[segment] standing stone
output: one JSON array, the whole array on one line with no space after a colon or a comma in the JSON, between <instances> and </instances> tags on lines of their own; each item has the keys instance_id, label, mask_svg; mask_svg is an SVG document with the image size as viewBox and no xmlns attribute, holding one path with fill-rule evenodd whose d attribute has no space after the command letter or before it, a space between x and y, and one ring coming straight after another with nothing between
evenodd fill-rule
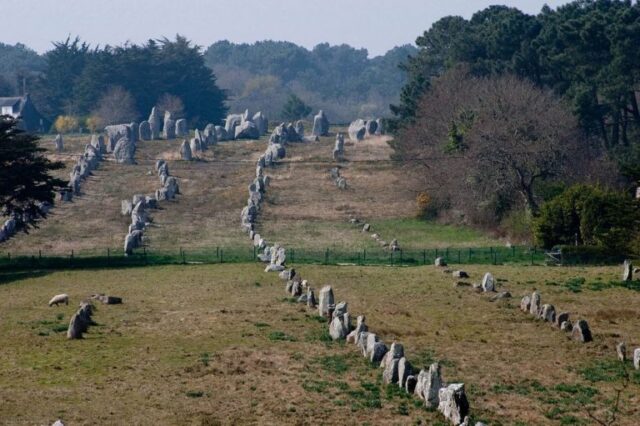
<instances>
[{"instance_id":1,"label":"standing stone","mask_svg":"<svg viewBox=\"0 0 640 426\"><path fill-rule=\"evenodd\" d=\"M640 370L640 348L636 348L633 353L633 363L634 367L636 370Z\"/></svg>"},{"instance_id":2,"label":"standing stone","mask_svg":"<svg viewBox=\"0 0 640 426\"><path fill-rule=\"evenodd\" d=\"M160 114L156 109L156 107L153 107L150 114L148 121L150 128L150 136L152 140L160 139L160 135L161 123L162 118Z\"/></svg>"},{"instance_id":3,"label":"standing stone","mask_svg":"<svg viewBox=\"0 0 640 426\"><path fill-rule=\"evenodd\" d=\"M142 141L146 141L151 140L151 135L152 137L150 123L147 121L142 121L139 126L138 132L139 134L139 139Z\"/></svg>"},{"instance_id":4,"label":"standing stone","mask_svg":"<svg viewBox=\"0 0 640 426\"><path fill-rule=\"evenodd\" d=\"M304 125L302 120L299 120L295 122L294 131L296 133L298 140L303 141L304 139Z\"/></svg>"},{"instance_id":5,"label":"standing stone","mask_svg":"<svg viewBox=\"0 0 640 426\"><path fill-rule=\"evenodd\" d=\"M575 340L584 343L592 341L592 337L587 321L583 320L578 320L573 326L571 337Z\"/></svg>"},{"instance_id":6,"label":"standing stone","mask_svg":"<svg viewBox=\"0 0 640 426\"><path fill-rule=\"evenodd\" d=\"M392 358L388 364L383 372L383 384L391 384L398 383L398 371L399 359ZM388 356L388 352L387 354L386 356Z\"/></svg>"},{"instance_id":7,"label":"standing stone","mask_svg":"<svg viewBox=\"0 0 640 426\"><path fill-rule=\"evenodd\" d=\"M563 321L560 326L560 330L568 333L572 331L573 327L571 322L567 320L568 321Z\"/></svg>"},{"instance_id":8,"label":"standing stone","mask_svg":"<svg viewBox=\"0 0 640 426\"><path fill-rule=\"evenodd\" d=\"M87 326L83 317L77 312L72 315L68 328L67 333L67 339L81 339L84 331L86 330Z\"/></svg>"},{"instance_id":9,"label":"standing stone","mask_svg":"<svg viewBox=\"0 0 640 426\"><path fill-rule=\"evenodd\" d=\"M520 305L520 309L525 312L529 312L530 311L531 301L531 297L527 295L525 295L521 300Z\"/></svg>"},{"instance_id":10,"label":"standing stone","mask_svg":"<svg viewBox=\"0 0 640 426\"><path fill-rule=\"evenodd\" d=\"M139 131L139 126L137 122L132 122L127 126L129 126L130 132L129 131L130 137L134 143L138 141Z\"/></svg>"},{"instance_id":11,"label":"standing stone","mask_svg":"<svg viewBox=\"0 0 640 426\"><path fill-rule=\"evenodd\" d=\"M432 363L427 371L421 370L417 378L417 382L415 392L419 397L425 401L425 406L428 408L435 408L438 404L438 391L444 385L441 378L440 366L439 363Z\"/></svg>"},{"instance_id":12,"label":"standing stone","mask_svg":"<svg viewBox=\"0 0 640 426\"><path fill-rule=\"evenodd\" d=\"M556 316L555 309L553 305L549 304L544 304L541 309L540 318L546 322L551 322L552 324L555 322Z\"/></svg>"},{"instance_id":13,"label":"standing stone","mask_svg":"<svg viewBox=\"0 0 640 426\"><path fill-rule=\"evenodd\" d=\"M112 153L115 149L115 146L117 142L113 137L109 136L107 136L107 151L108 153Z\"/></svg>"},{"instance_id":14,"label":"standing stone","mask_svg":"<svg viewBox=\"0 0 640 426\"><path fill-rule=\"evenodd\" d=\"M444 258L440 257L437 257L434 262L435 266L438 267L443 267L447 266L447 264Z\"/></svg>"},{"instance_id":15,"label":"standing stone","mask_svg":"<svg viewBox=\"0 0 640 426\"><path fill-rule=\"evenodd\" d=\"M258 129L254 123L250 121L244 121L235 127L235 139L260 139L260 133Z\"/></svg>"},{"instance_id":16,"label":"standing stone","mask_svg":"<svg viewBox=\"0 0 640 426\"><path fill-rule=\"evenodd\" d=\"M192 161L193 159L192 153L190 145L187 141L188 140L183 140L183 141L180 148L180 155L182 160L188 161Z\"/></svg>"},{"instance_id":17,"label":"standing stone","mask_svg":"<svg viewBox=\"0 0 640 426\"><path fill-rule=\"evenodd\" d=\"M360 141L364 139L366 132L366 128L364 120L360 119L357 119L350 124L348 131L349 139L353 141Z\"/></svg>"},{"instance_id":18,"label":"standing stone","mask_svg":"<svg viewBox=\"0 0 640 426\"><path fill-rule=\"evenodd\" d=\"M191 138L190 143L190 148L193 154L199 151L202 151L202 146L200 141L196 138Z\"/></svg>"},{"instance_id":19,"label":"standing stone","mask_svg":"<svg viewBox=\"0 0 640 426\"><path fill-rule=\"evenodd\" d=\"M372 364L375 365L379 364L384 357L388 350L386 346L383 342L377 341L373 343L371 350L369 354L369 359Z\"/></svg>"},{"instance_id":20,"label":"standing stone","mask_svg":"<svg viewBox=\"0 0 640 426\"><path fill-rule=\"evenodd\" d=\"M385 134L384 121L383 119L379 118L376 120L377 126L375 133L377 135L381 135Z\"/></svg>"},{"instance_id":21,"label":"standing stone","mask_svg":"<svg viewBox=\"0 0 640 426\"><path fill-rule=\"evenodd\" d=\"M357 342L358 337L360 333L368 331L368 327L365 323L365 317L362 315L357 317L357 319L356 326L354 330L350 332L346 339L348 343L352 343L356 344Z\"/></svg>"},{"instance_id":22,"label":"standing stone","mask_svg":"<svg viewBox=\"0 0 640 426\"><path fill-rule=\"evenodd\" d=\"M233 140L235 136L236 132L236 127L241 124L243 120L243 116L240 114L229 114L226 119L224 128L226 132L227 138Z\"/></svg>"},{"instance_id":23,"label":"standing stone","mask_svg":"<svg viewBox=\"0 0 640 426\"><path fill-rule=\"evenodd\" d=\"M107 148L104 141L104 136L100 135L93 134L91 138L91 146L93 146L97 151L100 155L104 154L107 152Z\"/></svg>"},{"instance_id":24,"label":"standing stone","mask_svg":"<svg viewBox=\"0 0 640 426\"><path fill-rule=\"evenodd\" d=\"M116 144L113 151L114 157L116 162L120 164L134 164L135 162L134 157L136 148L134 143L129 139L123 136Z\"/></svg>"},{"instance_id":25,"label":"standing stone","mask_svg":"<svg viewBox=\"0 0 640 426\"><path fill-rule=\"evenodd\" d=\"M365 122L365 130L366 136L374 136L377 129L377 122L374 120L369 120Z\"/></svg>"},{"instance_id":26,"label":"standing stone","mask_svg":"<svg viewBox=\"0 0 640 426\"><path fill-rule=\"evenodd\" d=\"M626 346L625 342L620 342L616 347L616 351L618 359L622 362L626 362Z\"/></svg>"},{"instance_id":27,"label":"standing stone","mask_svg":"<svg viewBox=\"0 0 640 426\"><path fill-rule=\"evenodd\" d=\"M379 342L379 340L378 336L374 333L366 332L368 333L363 333L361 334L366 334L366 341L364 347L364 351L363 355L367 357L370 357L374 347L375 343ZM385 350L385 355L387 351L388 350Z\"/></svg>"},{"instance_id":28,"label":"standing stone","mask_svg":"<svg viewBox=\"0 0 640 426\"><path fill-rule=\"evenodd\" d=\"M484 275L482 282L482 288L484 292L494 292L495 290L495 280L492 274L488 272Z\"/></svg>"},{"instance_id":29,"label":"standing stone","mask_svg":"<svg viewBox=\"0 0 640 426\"><path fill-rule=\"evenodd\" d=\"M173 139L176 137L175 126L175 122L172 118L171 112L165 111L164 119L163 132L163 138L167 140Z\"/></svg>"},{"instance_id":30,"label":"standing stone","mask_svg":"<svg viewBox=\"0 0 640 426\"><path fill-rule=\"evenodd\" d=\"M622 280L627 282L633 280L633 266L630 260L625 260L623 266L623 271Z\"/></svg>"},{"instance_id":31,"label":"standing stone","mask_svg":"<svg viewBox=\"0 0 640 426\"><path fill-rule=\"evenodd\" d=\"M413 394L415 390L417 382L417 378L413 375L409 375L406 380L405 385L405 391L409 394Z\"/></svg>"},{"instance_id":32,"label":"standing stone","mask_svg":"<svg viewBox=\"0 0 640 426\"><path fill-rule=\"evenodd\" d=\"M332 320L329 327L329 334L333 340L340 340L345 339L349 332L350 324L349 313L343 313L345 314L336 315Z\"/></svg>"},{"instance_id":33,"label":"standing stone","mask_svg":"<svg viewBox=\"0 0 640 426\"><path fill-rule=\"evenodd\" d=\"M54 142L55 148L57 152L62 152L64 149L64 145L63 138L61 134L57 134L54 140Z\"/></svg>"},{"instance_id":34,"label":"standing stone","mask_svg":"<svg viewBox=\"0 0 640 426\"><path fill-rule=\"evenodd\" d=\"M258 111L257 113L253 115L252 120L255 124L261 136L268 132L268 121L267 119L261 111Z\"/></svg>"},{"instance_id":35,"label":"standing stone","mask_svg":"<svg viewBox=\"0 0 640 426\"><path fill-rule=\"evenodd\" d=\"M215 126L214 128L217 142L218 141L224 141L228 140L228 134L224 126Z\"/></svg>"},{"instance_id":36,"label":"standing stone","mask_svg":"<svg viewBox=\"0 0 640 426\"><path fill-rule=\"evenodd\" d=\"M407 379L412 373L412 367L409 361L405 357L399 358L398 367L398 384L400 388L404 389L406 384Z\"/></svg>"},{"instance_id":37,"label":"standing stone","mask_svg":"<svg viewBox=\"0 0 640 426\"><path fill-rule=\"evenodd\" d=\"M307 293L307 306L310 308L316 308L316 301L314 291L312 288L308 288Z\"/></svg>"},{"instance_id":38,"label":"standing stone","mask_svg":"<svg viewBox=\"0 0 640 426\"><path fill-rule=\"evenodd\" d=\"M403 345L399 343L394 342L385 356L380 365L381 368L387 368L393 359L398 359L404 357L404 352Z\"/></svg>"},{"instance_id":39,"label":"standing stone","mask_svg":"<svg viewBox=\"0 0 640 426\"><path fill-rule=\"evenodd\" d=\"M569 320L569 313L565 312L563 312L556 315L555 326L559 328L560 328L563 322L568 322Z\"/></svg>"},{"instance_id":40,"label":"standing stone","mask_svg":"<svg viewBox=\"0 0 640 426\"><path fill-rule=\"evenodd\" d=\"M313 124L312 133L313 136L328 136L329 132L329 122L323 110L320 110L316 116L314 116L314 120Z\"/></svg>"},{"instance_id":41,"label":"standing stone","mask_svg":"<svg viewBox=\"0 0 640 426\"><path fill-rule=\"evenodd\" d=\"M529 313L537 317L539 315L540 309L541 299L540 295L537 291L532 293L531 299L531 303Z\"/></svg>"},{"instance_id":42,"label":"standing stone","mask_svg":"<svg viewBox=\"0 0 640 426\"><path fill-rule=\"evenodd\" d=\"M455 425L459 425L462 423L469 413L469 404L465 392L463 383L458 383L456 384L451 384L448 386L439 390L439 401L438 410L442 413L444 417Z\"/></svg>"},{"instance_id":43,"label":"standing stone","mask_svg":"<svg viewBox=\"0 0 640 426\"><path fill-rule=\"evenodd\" d=\"M176 137L184 137L188 135L189 131L186 119L177 119L175 123L175 133Z\"/></svg>"},{"instance_id":44,"label":"standing stone","mask_svg":"<svg viewBox=\"0 0 640 426\"><path fill-rule=\"evenodd\" d=\"M333 308L334 302L334 297L333 292L331 286L324 286L320 291L319 297L318 310L319 315L325 317L329 317L330 308Z\"/></svg>"}]
</instances>

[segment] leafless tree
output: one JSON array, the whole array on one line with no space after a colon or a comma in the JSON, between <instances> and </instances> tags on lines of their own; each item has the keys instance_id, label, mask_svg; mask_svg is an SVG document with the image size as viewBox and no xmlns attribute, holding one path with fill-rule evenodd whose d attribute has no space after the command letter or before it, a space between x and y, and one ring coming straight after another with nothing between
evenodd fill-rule
<instances>
[{"instance_id":1,"label":"leafless tree","mask_svg":"<svg viewBox=\"0 0 640 426\"><path fill-rule=\"evenodd\" d=\"M394 144L396 158L413 166L412 170L423 179L423 184L430 196L472 221L494 225L512 209L520 206L535 214L539 203L535 189L536 184L544 180L561 179L572 174L572 170L580 170L584 140L578 130L577 122L566 106L552 94L514 76L479 78L470 76L465 68L450 70L435 81L430 89L420 101L415 123L400 132Z\"/></svg>"},{"instance_id":2,"label":"leafless tree","mask_svg":"<svg viewBox=\"0 0 640 426\"><path fill-rule=\"evenodd\" d=\"M180 97L167 93L165 93L158 98L157 105L158 109L162 114L165 110L171 112L173 119L177 119L184 118L184 105L182 100Z\"/></svg>"},{"instance_id":3,"label":"leafless tree","mask_svg":"<svg viewBox=\"0 0 640 426\"><path fill-rule=\"evenodd\" d=\"M126 90L119 86L113 86L108 88L100 100L96 109L92 112L92 116L96 121L97 127L103 127L107 125L126 123L130 123L138 118L138 113L135 106L135 101L132 95Z\"/></svg>"}]
</instances>

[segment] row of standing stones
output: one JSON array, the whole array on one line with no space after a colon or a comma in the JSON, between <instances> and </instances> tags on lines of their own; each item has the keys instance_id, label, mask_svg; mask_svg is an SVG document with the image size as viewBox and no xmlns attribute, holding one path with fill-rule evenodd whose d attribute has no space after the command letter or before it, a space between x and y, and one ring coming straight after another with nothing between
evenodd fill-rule
<instances>
[{"instance_id":1,"label":"row of standing stones","mask_svg":"<svg viewBox=\"0 0 640 426\"><path fill-rule=\"evenodd\" d=\"M67 339L82 339L84 334L88 329L90 325L96 325L92 318L95 308L91 300L95 300L107 305L120 304L122 303L122 298L114 296L111 296L100 293L101 294L95 294L80 302L79 308L71 317L67 332ZM65 299L66 304L68 304L68 296L65 294L56 296L50 301L49 306L55 303L54 300L60 296L66 296Z\"/></svg>"},{"instance_id":2,"label":"row of standing stones","mask_svg":"<svg viewBox=\"0 0 640 426\"><path fill-rule=\"evenodd\" d=\"M396 252L401 250L397 239L392 239L390 243L382 239L382 238L377 232L373 232L372 226L368 223L362 224L362 221L357 218L353 217L349 219L349 223L357 227L362 226L362 233L370 233L371 238L375 240L383 249L387 249L393 252Z\"/></svg>"},{"instance_id":3,"label":"row of standing stones","mask_svg":"<svg viewBox=\"0 0 640 426\"><path fill-rule=\"evenodd\" d=\"M247 231L255 247L265 251L257 257L268 264L264 272L280 272L280 277L287 281L286 291L310 308L317 309L320 315L330 320L329 333L334 340L346 340L351 343L358 345L364 356L384 369L383 378L386 384L395 384L411 393L418 395L428 407L437 407L453 425L469 425L469 406L462 382L448 385L442 382L439 364L435 363L415 375L410 363L404 356L403 345L394 342L389 349L378 337L375 333L369 332L364 316L358 316L356 328L352 327L346 301L334 305L333 289L326 285L320 292L317 304L314 291L305 280L301 280L294 269L285 270L286 258L286 249L278 244L271 246L256 232L254 228L264 195L269 183L269 177L264 175L264 168L270 167L278 160L284 158L286 153L284 146L289 140L291 131L283 124L276 128L271 136L267 149L256 164L256 177L249 187L249 199L241 214L242 228ZM482 422L475 425L481 426Z\"/></svg>"},{"instance_id":4,"label":"row of standing stones","mask_svg":"<svg viewBox=\"0 0 640 426\"><path fill-rule=\"evenodd\" d=\"M157 190L153 196L145 196L141 194L134 195L132 201L124 200L121 203L121 214L131 216L131 223L124 240L124 251L125 255L131 255L134 249L138 248L144 244L144 231L151 221L149 209L158 209L158 201L173 200L180 192L177 178L169 174L169 167L165 160L157 160L155 164L155 169L162 186Z\"/></svg>"},{"instance_id":5,"label":"row of standing stones","mask_svg":"<svg viewBox=\"0 0 640 426\"><path fill-rule=\"evenodd\" d=\"M332 287L326 285L320 290L317 302L314 290L307 281L302 279L294 268L281 271L279 277L286 281L285 291L299 303L305 303L309 309L317 309L318 315L329 320L329 334L334 341L343 340L356 346L363 356L373 364L381 367L383 382L387 385L396 385L410 394L414 394L424 402L427 408L437 408L448 421L455 425L470 425L469 406L463 383L446 384L442 379L440 366L437 362L417 371L405 356L403 345L395 341L389 347L374 333L367 326L364 315L357 316L355 328L352 324L347 302L342 301L336 304ZM475 426L480 426L484 423L478 422Z\"/></svg>"}]
</instances>

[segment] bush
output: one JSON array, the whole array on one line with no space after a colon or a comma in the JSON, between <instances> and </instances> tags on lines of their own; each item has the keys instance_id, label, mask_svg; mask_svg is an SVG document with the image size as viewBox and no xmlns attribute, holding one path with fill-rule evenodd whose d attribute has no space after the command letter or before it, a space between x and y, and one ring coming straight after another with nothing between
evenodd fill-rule
<instances>
[{"instance_id":1,"label":"bush","mask_svg":"<svg viewBox=\"0 0 640 426\"><path fill-rule=\"evenodd\" d=\"M622 254L631 252L631 244L638 236L638 224L640 220L640 204L625 193L604 190L597 187L585 185L576 185L569 188L542 206L539 217L535 220L534 229L535 239L538 244L546 248L556 245L589 245L599 247Z\"/></svg>"},{"instance_id":2,"label":"bush","mask_svg":"<svg viewBox=\"0 0 640 426\"><path fill-rule=\"evenodd\" d=\"M55 121L54 126L55 130L60 133L69 133L79 128L79 121L77 117L68 115L62 115L57 117Z\"/></svg>"}]
</instances>

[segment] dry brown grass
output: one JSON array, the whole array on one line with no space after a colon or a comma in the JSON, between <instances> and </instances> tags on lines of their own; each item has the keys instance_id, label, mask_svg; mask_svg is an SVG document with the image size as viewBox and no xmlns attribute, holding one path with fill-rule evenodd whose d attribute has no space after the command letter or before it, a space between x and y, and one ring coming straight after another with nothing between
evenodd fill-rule
<instances>
[{"instance_id":1,"label":"dry brown grass","mask_svg":"<svg viewBox=\"0 0 640 426\"><path fill-rule=\"evenodd\" d=\"M368 367L352 345L329 344L317 339L324 328L305 307L285 301L284 284L273 274L262 273L260 265L177 266L99 271L71 271L1 279L0 366L0 417L5 424L49 424L59 416L69 424L379 424L435 424L441 418L379 385L380 370ZM571 293L563 287L544 284L584 276L588 282L618 276L617 268L490 267L517 299L494 303L468 289L452 289L452 279L433 267L406 268L302 266L299 271L315 288L332 283L337 300L347 300L352 314L366 314L369 326L389 343L396 339L404 344L407 357L419 367L430 359L440 359L446 381L460 380L466 384L473 415L492 424L551 425L570 415L586 421L582 411L574 408L553 419L544 416L554 407L549 398L563 399L554 386L578 384L596 389L600 408L619 383L587 382L578 370L599 360L613 360L617 341L625 340L629 348L640 346L637 313L623 312L640 303L640 293L623 289ZM530 318L516 308L518 296L535 288L541 290L543 302L551 302L574 316L588 318L596 340L586 345L567 340L563 333ZM124 297L124 305L98 306L95 325L83 341L69 341L51 330L52 323L66 324L80 299L97 290ZM639 381L623 392L624 411L617 425L637 425L640 419ZM70 293L72 305L48 309L49 296L64 291ZM370 387L380 390L379 409L365 406ZM479 280L486 267L468 267L472 280ZM537 381L545 389L539 393L528 388L530 381ZM294 338L294 342L274 339L277 331ZM331 360L342 362L344 369L332 368ZM503 391L509 385L529 392ZM554 405L567 409L568 404L562 401Z\"/></svg>"}]
</instances>

